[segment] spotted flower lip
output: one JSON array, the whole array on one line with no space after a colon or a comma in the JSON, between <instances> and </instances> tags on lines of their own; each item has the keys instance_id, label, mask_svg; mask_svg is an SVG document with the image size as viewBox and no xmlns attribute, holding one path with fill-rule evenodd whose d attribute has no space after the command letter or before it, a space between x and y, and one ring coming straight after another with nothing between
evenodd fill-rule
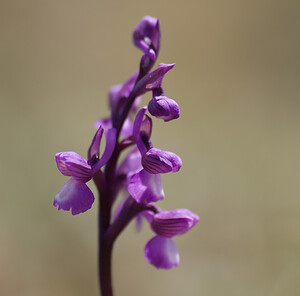
<instances>
[{"instance_id":1,"label":"spotted flower lip","mask_svg":"<svg viewBox=\"0 0 300 296\"><path fill-rule=\"evenodd\" d=\"M137 25L134 30L133 35L133 43L146 54L153 55L153 53L156 57L158 53L160 48L160 27L158 18L155 18L150 16L146 16L142 18L142 19Z\"/></svg>"},{"instance_id":2,"label":"spotted flower lip","mask_svg":"<svg viewBox=\"0 0 300 296\"><path fill-rule=\"evenodd\" d=\"M153 215L152 220L150 224L153 231L157 234L164 237L169 237L169 238L174 236L183 234L190 230L197 223L199 219L197 215L186 209L177 209L169 211L161 211L158 213Z\"/></svg>"},{"instance_id":3,"label":"spotted flower lip","mask_svg":"<svg viewBox=\"0 0 300 296\"><path fill-rule=\"evenodd\" d=\"M161 95L163 96L154 96L152 100L149 101L148 105L148 109L151 115L155 116L157 118L162 119L166 122L171 120L176 119L180 116L180 109L177 103L172 99L165 97L167 96Z\"/></svg>"},{"instance_id":4,"label":"spotted flower lip","mask_svg":"<svg viewBox=\"0 0 300 296\"><path fill-rule=\"evenodd\" d=\"M148 241L145 247L144 252L145 259L151 264L155 266L158 269L168 269L176 267L179 265L179 255L178 251L174 242L171 238L167 238L157 235Z\"/></svg>"}]
</instances>

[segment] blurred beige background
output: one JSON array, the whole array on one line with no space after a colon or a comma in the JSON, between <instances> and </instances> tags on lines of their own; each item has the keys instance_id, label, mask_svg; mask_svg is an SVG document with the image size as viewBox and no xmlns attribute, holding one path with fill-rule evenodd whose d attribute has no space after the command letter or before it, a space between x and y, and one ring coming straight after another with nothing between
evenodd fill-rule
<instances>
[{"instance_id":1,"label":"blurred beige background","mask_svg":"<svg viewBox=\"0 0 300 296\"><path fill-rule=\"evenodd\" d=\"M113 264L115 295L168 295L223 296L300 295L300 243L299 154L300 70L299 55L300 1L294 1L164 1L26 0L0 0L0 123L1 135L0 178L1 182L0 219L0 296L37 296L98 295L96 256L96 238L97 203L88 213L73 217L69 212L58 212L52 205L53 198L66 179L56 169L54 153L71 149L85 155L94 132L93 121L108 114L106 96L111 85L122 82L137 69L141 53L131 44L131 33L137 22L145 15L158 16L161 22L162 42L159 62L178 64L164 79L165 94L177 100L181 106L182 118L167 124L154 120L153 142L157 147L177 152L183 158L183 167L179 173L163 177L166 199L158 205L165 209L184 207L189 208L200 216L199 224L189 234L175 239L181 256L180 267L169 271L157 271L143 259L143 247L152 234L147 224L141 233L136 233L132 224L118 240L114 251ZM149 95L142 102L148 103Z\"/></svg>"}]
</instances>

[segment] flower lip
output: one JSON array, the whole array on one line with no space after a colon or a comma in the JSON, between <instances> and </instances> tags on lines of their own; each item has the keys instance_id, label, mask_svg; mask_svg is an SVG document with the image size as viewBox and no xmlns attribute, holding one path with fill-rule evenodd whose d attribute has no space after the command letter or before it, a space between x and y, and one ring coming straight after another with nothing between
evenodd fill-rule
<instances>
[{"instance_id":1,"label":"flower lip","mask_svg":"<svg viewBox=\"0 0 300 296\"><path fill-rule=\"evenodd\" d=\"M130 182L128 186L128 191L131 196L139 203L145 203L155 202L159 200L164 200L164 193L161 180L161 176L148 173L148 172L143 169L132 176Z\"/></svg>"},{"instance_id":2,"label":"flower lip","mask_svg":"<svg viewBox=\"0 0 300 296\"><path fill-rule=\"evenodd\" d=\"M174 242L171 238L166 238L158 235L149 240L145 247L144 252L145 258L149 263L153 265L158 269L169 269L178 266L179 262L179 254L177 250L176 246Z\"/></svg>"},{"instance_id":3,"label":"flower lip","mask_svg":"<svg viewBox=\"0 0 300 296\"><path fill-rule=\"evenodd\" d=\"M85 183L79 182L72 178L63 185L57 194L54 199L53 205L59 209L63 209L63 210L67 211L71 210L73 215L78 215L76 214L82 213L90 209L94 201L94 195Z\"/></svg>"}]
</instances>

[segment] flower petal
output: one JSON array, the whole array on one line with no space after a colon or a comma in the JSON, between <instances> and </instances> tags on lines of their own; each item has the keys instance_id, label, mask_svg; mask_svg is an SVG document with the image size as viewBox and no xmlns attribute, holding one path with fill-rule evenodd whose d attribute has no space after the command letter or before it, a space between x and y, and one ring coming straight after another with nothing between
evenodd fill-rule
<instances>
[{"instance_id":1,"label":"flower petal","mask_svg":"<svg viewBox=\"0 0 300 296\"><path fill-rule=\"evenodd\" d=\"M72 178L67 182L65 183L57 194L54 199L53 205L59 209L63 209L63 210L67 211L71 210L73 215L78 215L76 214L82 213L90 209L94 201L94 196L92 192L86 184L79 182Z\"/></svg>"},{"instance_id":2,"label":"flower petal","mask_svg":"<svg viewBox=\"0 0 300 296\"><path fill-rule=\"evenodd\" d=\"M147 109L147 107L143 107L137 114L134 122L133 129L133 136L137 145L137 146L140 151L142 155L146 153L147 152L147 148L141 137L141 132L140 134L141 129L142 121L143 123L143 118Z\"/></svg>"},{"instance_id":3,"label":"flower petal","mask_svg":"<svg viewBox=\"0 0 300 296\"><path fill-rule=\"evenodd\" d=\"M157 68L143 77L142 79L137 82L135 86L133 91L135 95L136 96L140 96L148 91L158 88L161 86L164 75L176 65L174 64L166 64L160 63Z\"/></svg>"},{"instance_id":4,"label":"flower petal","mask_svg":"<svg viewBox=\"0 0 300 296\"><path fill-rule=\"evenodd\" d=\"M146 245L144 251L145 258L148 262L154 266L159 269L169 269L178 266L179 262L179 254L177 250L176 246L173 240L169 238L165 238L157 235L150 240Z\"/></svg>"},{"instance_id":5,"label":"flower petal","mask_svg":"<svg viewBox=\"0 0 300 296\"><path fill-rule=\"evenodd\" d=\"M153 174L158 174L172 172L177 172L181 168L182 162L179 156L172 152L162 150L155 148L151 148L150 150L145 153L142 157L142 164L145 170L150 173Z\"/></svg>"},{"instance_id":6,"label":"flower petal","mask_svg":"<svg viewBox=\"0 0 300 296\"><path fill-rule=\"evenodd\" d=\"M199 217L195 214L186 209L177 209L169 211L162 211L154 215L151 223L151 227L154 232L159 235L166 237L172 237L176 235L180 235L190 230L198 221Z\"/></svg>"},{"instance_id":7,"label":"flower petal","mask_svg":"<svg viewBox=\"0 0 300 296\"><path fill-rule=\"evenodd\" d=\"M126 176L130 177L134 174L142 170L141 159L141 155L135 146L131 151L130 151L121 164L118 169L118 173L119 175L121 174L128 175Z\"/></svg>"},{"instance_id":8,"label":"flower petal","mask_svg":"<svg viewBox=\"0 0 300 296\"><path fill-rule=\"evenodd\" d=\"M101 141L104 129L100 126L97 131L93 139L88 151L88 160L90 160L95 157L98 158L99 158L100 148Z\"/></svg>"},{"instance_id":9,"label":"flower petal","mask_svg":"<svg viewBox=\"0 0 300 296\"><path fill-rule=\"evenodd\" d=\"M61 173L66 176L71 176L78 181L84 183L89 181L92 177L92 171L91 167L87 162L85 159L75 152L70 151L68 152L61 152L56 154L56 158L57 166Z\"/></svg>"},{"instance_id":10,"label":"flower petal","mask_svg":"<svg viewBox=\"0 0 300 296\"><path fill-rule=\"evenodd\" d=\"M131 177L131 180L128 186L128 191L135 200L139 203L148 202L146 203L155 202L164 199L164 193L163 189L160 175L150 174L144 170L142 170Z\"/></svg>"},{"instance_id":11,"label":"flower petal","mask_svg":"<svg viewBox=\"0 0 300 296\"><path fill-rule=\"evenodd\" d=\"M148 16L145 16L137 25L134 30L133 35L133 41L134 45L141 49L144 53L148 53L151 48L153 48L156 53L158 53L160 46L160 32L159 19Z\"/></svg>"},{"instance_id":12,"label":"flower petal","mask_svg":"<svg viewBox=\"0 0 300 296\"><path fill-rule=\"evenodd\" d=\"M171 120L176 119L180 116L180 110L178 104L173 100L164 96L156 96L158 97L153 97L153 99L149 101L148 108L150 114L160 119L162 119L166 122Z\"/></svg>"},{"instance_id":13,"label":"flower petal","mask_svg":"<svg viewBox=\"0 0 300 296\"><path fill-rule=\"evenodd\" d=\"M131 136L132 136L133 130L133 123L132 121L128 116L125 120L121 130L121 135L123 138L127 138ZM111 118L104 118L106 119L101 119L95 122L94 125L95 129L96 127L98 130L101 125L105 132L107 130L111 128L112 128L112 122ZM138 102L139 104L139 99L141 98L137 98L135 102Z\"/></svg>"},{"instance_id":14,"label":"flower petal","mask_svg":"<svg viewBox=\"0 0 300 296\"><path fill-rule=\"evenodd\" d=\"M121 109L126 100L125 100L129 95L133 89L137 78L138 76L138 72L136 72L130 76L123 84L116 85L111 88L109 94L109 105L113 113L115 113L118 108Z\"/></svg>"},{"instance_id":15,"label":"flower petal","mask_svg":"<svg viewBox=\"0 0 300 296\"><path fill-rule=\"evenodd\" d=\"M101 167L105 165L110 158L114 150L116 142L116 136L117 132L115 128L110 128L112 129L107 130L105 134L106 134L106 145L105 150L99 161L93 166L93 171L94 173L101 169Z\"/></svg>"}]
</instances>

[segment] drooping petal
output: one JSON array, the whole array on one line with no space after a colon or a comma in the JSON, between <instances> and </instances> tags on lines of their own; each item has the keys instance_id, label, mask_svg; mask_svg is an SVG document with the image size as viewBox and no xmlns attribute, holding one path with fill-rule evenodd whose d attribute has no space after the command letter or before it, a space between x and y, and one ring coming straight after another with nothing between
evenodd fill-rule
<instances>
[{"instance_id":1,"label":"drooping petal","mask_svg":"<svg viewBox=\"0 0 300 296\"><path fill-rule=\"evenodd\" d=\"M151 227L154 232L159 235L165 237L172 237L176 235L180 235L185 233L191 229L198 221L199 217L195 214L186 209L176 209L169 211L162 211L154 215L151 223Z\"/></svg>"},{"instance_id":2,"label":"drooping petal","mask_svg":"<svg viewBox=\"0 0 300 296\"><path fill-rule=\"evenodd\" d=\"M110 158L114 150L116 142L116 136L117 132L115 128L111 128L105 132L106 136L106 146L103 154L99 160L93 167L93 171L94 173L100 170L102 166L104 166Z\"/></svg>"},{"instance_id":3,"label":"drooping petal","mask_svg":"<svg viewBox=\"0 0 300 296\"><path fill-rule=\"evenodd\" d=\"M140 49L145 53L149 53L149 50L152 49L157 53L158 53L160 46L160 32L159 19L148 16L145 16L137 25L134 30L133 35L133 41L134 45L138 47Z\"/></svg>"},{"instance_id":4,"label":"drooping petal","mask_svg":"<svg viewBox=\"0 0 300 296\"><path fill-rule=\"evenodd\" d=\"M85 159L75 152L69 151L67 152L61 152L56 154L56 158L57 166L61 173L66 176L71 176L78 181L83 183L87 182L91 179L93 174L92 171L91 167Z\"/></svg>"},{"instance_id":5,"label":"drooping petal","mask_svg":"<svg viewBox=\"0 0 300 296\"><path fill-rule=\"evenodd\" d=\"M101 141L104 129L100 126L95 134L95 135L89 148L88 153L88 160L90 160L95 157L98 158L99 158L100 148Z\"/></svg>"},{"instance_id":6,"label":"drooping petal","mask_svg":"<svg viewBox=\"0 0 300 296\"><path fill-rule=\"evenodd\" d=\"M150 150L145 153L142 157L142 164L145 170L150 173L153 174L159 174L171 172L177 172L181 168L182 162L179 156L172 152L162 150L155 148L151 148Z\"/></svg>"},{"instance_id":7,"label":"drooping petal","mask_svg":"<svg viewBox=\"0 0 300 296\"><path fill-rule=\"evenodd\" d=\"M179 254L177 250L176 246L174 242L171 238L167 238L157 235L150 240L146 245L144 251L145 258L149 263L153 265L158 269L169 269L178 266L179 262Z\"/></svg>"},{"instance_id":8,"label":"drooping petal","mask_svg":"<svg viewBox=\"0 0 300 296\"><path fill-rule=\"evenodd\" d=\"M130 182L128 186L128 191L133 198L139 203L148 202L146 203L155 202L164 199L164 193L163 189L160 175L150 174L144 170L141 171L132 176Z\"/></svg>"},{"instance_id":9,"label":"drooping petal","mask_svg":"<svg viewBox=\"0 0 300 296\"><path fill-rule=\"evenodd\" d=\"M176 119L180 116L180 112L179 105L173 100L164 96L159 96L157 97L153 97L153 99L149 101L148 108L150 114L160 119L162 119L166 122L171 120Z\"/></svg>"},{"instance_id":10,"label":"drooping petal","mask_svg":"<svg viewBox=\"0 0 300 296\"><path fill-rule=\"evenodd\" d=\"M65 183L57 194L54 199L53 205L59 209L63 209L63 210L67 211L71 210L72 214L75 215L82 213L90 209L94 201L94 196L92 192L86 184L77 181L72 178L67 182Z\"/></svg>"}]
</instances>

